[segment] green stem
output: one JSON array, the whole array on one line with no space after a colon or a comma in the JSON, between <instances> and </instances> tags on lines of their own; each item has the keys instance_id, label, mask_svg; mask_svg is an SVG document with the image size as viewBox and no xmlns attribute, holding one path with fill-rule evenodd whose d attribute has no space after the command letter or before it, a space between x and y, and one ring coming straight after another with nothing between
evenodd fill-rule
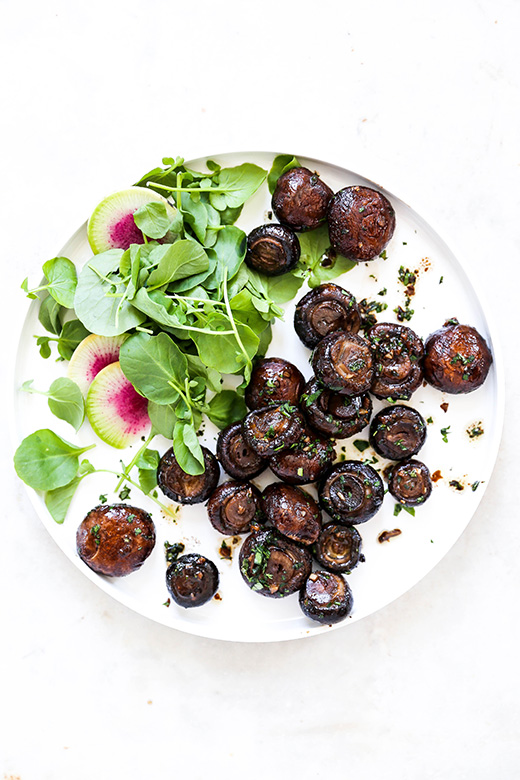
<instances>
[{"instance_id":1,"label":"green stem","mask_svg":"<svg viewBox=\"0 0 520 780\"><path fill-rule=\"evenodd\" d=\"M150 183L147 182L147 186L149 186L179 193L184 192L192 193L193 192L227 193L240 191L240 188L198 187L187 188L179 187L173 187L152 182Z\"/></svg>"},{"instance_id":2,"label":"green stem","mask_svg":"<svg viewBox=\"0 0 520 780\"><path fill-rule=\"evenodd\" d=\"M152 431L146 440L139 449L134 456L130 462L128 466L126 466L123 473L128 474L132 470L140 456L143 451L145 450L156 434ZM124 481L124 477L122 477L119 482L115 490L116 494L120 490L122 485Z\"/></svg>"},{"instance_id":3,"label":"green stem","mask_svg":"<svg viewBox=\"0 0 520 780\"><path fill-rule=\"evenodd\" d=\"M115 471L107 469L96 469L96 473L107 473L112 474L118 477L124 476L125 481L126 481L145 495L161 508L162 510L175 519L176 519L175 512L168 507L163 504L150 493L148 494L144 494L139 484L135 482L127 476L124 475L120 472Z\"/></svg>"},{"instance_id":4,"label":"green stem","mask_svg":"<svg viewBox=\"0 0 520 780\"><path fill-rule=\"evenodd\" d=\"M229 302L227 286L228 267L224 267L223 284L223 291L227 314L231 324L235 337L240 349L246 360L246 365L248 365L251 361L243 345L234 320Z\"/></svg>"},{"instance_id":5,"label":"green stem","mask_svg":"<svg viewBox=\"0 0 520 780\"><path fill-rule=\"evenodd\" d=\"M169 299L173 299L181 301L184 300L188 300L197 302L208 303L212 305L223 306L225 307L226 305L224 302L211 300L212 299L205 299L188 296L175 294L171 295L165 295Z\"/></svg>"}]
</instances>

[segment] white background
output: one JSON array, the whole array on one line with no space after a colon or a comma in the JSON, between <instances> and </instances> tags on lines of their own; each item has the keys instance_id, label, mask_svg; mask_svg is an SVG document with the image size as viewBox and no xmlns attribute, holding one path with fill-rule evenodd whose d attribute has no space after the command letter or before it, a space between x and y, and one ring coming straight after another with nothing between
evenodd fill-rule
<instances>
[{"instance_id":1,"label":"white background","mask_svg":"<svg viewBox=\"0 0 520 780\"><path fill-rule=\"evenodd\" d=\"M506 422L498 464L480 508L461 539L437 568L410 592L374 616L341 630L308 640L266 645L229 644L185 635L150 622L111 600L68 562L42 527L13 471L7 431L2 451L3 527L0 560L2 619L0 711L0 774L24 780L193 777L348 777L399 780L517 778L519 769L519 531L517 453L519 427L517 371L519 171L519 3L512 0L407 1L262 3L92 0L87 4L0 0L1 121L2 334L6 352L13 346L26 303L18 285L28 273L34 279L104 194L118 189L168 155L198 156L230 150L269 149L319 157L357 171L394 191L434 225L486 291L489 307L501 330L506 358ZM5 365L3 417L8 422L12 379Z\"/></svg>"}]
</instances>

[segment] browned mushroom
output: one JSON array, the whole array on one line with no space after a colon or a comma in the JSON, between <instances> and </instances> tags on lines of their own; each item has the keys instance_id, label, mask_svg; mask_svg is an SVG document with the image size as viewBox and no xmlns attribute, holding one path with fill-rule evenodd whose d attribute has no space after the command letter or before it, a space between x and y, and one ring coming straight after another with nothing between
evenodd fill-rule
<instances>
[{"instance_id":1,"label":"browned mushroom","mask_svg":"<svg viewBox=\"0 0 520 780\"><path fill-rule=\"evenodd\" d=\"M315 571L310 574L300 592L299 603L304 614L311 619L323 624L334 624L346 618L353 609L353 597L350 588L341 574L332 573L328 571Z\"/></svg>"},{"instance_id":2,"label":"browned mushroom","mask_svg":"<svg viewBox=\"0 0 520 780\"><path fill-rule=\"evenodd\" d=\"M228 481L219 486L212 494L207 505L208 516L213 527L221 533L229 536L248 532L252 522L259 522L262 518L261 493L255 486L245 482Z\"/></svg>"},{"instance_id":3,"label":"browned mushroom","mask_svg":"<svg viewBox=\"0 0 520 780\"><path fill-rule=\"evenodd\" d=\"M432 488L432 484L429 470L425 464L417 460L407 460L409 461L399 463L392 467L389 475L388 488L391 495L402 504L406 506L416 506L425 502L431 494Z\"/></svg>"},{"instance_id":4,"label":"browned mushroom","mask_svg":"<svg viewBox=\"0 0 520 780\"><path fill-rule=\"evenodd\" d=\"M320 179L319 175L303 167L296 167L287 171L279 177L272 198L272 208L278 220L296 231L314 229L326 220L328 204L333 195L333 191Z\"/></svg>"},{"instance_id":5,"label":"browned mushroom","mask_svg":"<svg viewBox=\"0 0 520 780\"><path fill-rule=\"evenodd\" d=\"M337 330L355 333L359 331L361 323L361 316L355 299L349 292L338 285L331 283L325 283L313 289L302 298L296 306L294 317L294 328L301 341L309 348L314 348L322 338Z\"/></svg>"},{"instance_id":6,"label":"browned mushroom","mask_svg":"<svg viewBox=\"0 0 520 780\"><path fill-rule=\"evenodd\" d=\"M271 469L275 475L288 484L305 484L316 481L332 465L336 454L331 440L319 437L308 431L298 443L271 456L269 463Z\"/></svg>"},{"instance_id":7,"label":"browned mushroom","mask_svg":"<svg viewBox=\"0 0 520 780\"><path fill-rule=\"evenodd\" d=\"M160 461L157 474L157 482L159 487L166 496L175 501L182 504L192 504L204 502L215 489L218 483L220 471L218 462L213 454L207 448L202 447L205 466L205 471L200 475L192 476L183 471L176 459L172 448L165 453Z\"/></svg>"},{"instance_id":8,"label":"browned mushroom","mask_svg":"<svg viewBox=\"0 0 520 780\"><path fill-rule=\"evenodd\" d=\"M422 359L424 352L422 341L413 330L406 326L392 323L380 323L369 329L368 338L374 349L374 376L371 391L378 399L388 398L394 400L408 400L412 394L421 384L423 375L422 366Z\"/></svg>"},{"instance_id":9,"label":"browned mushroom","mask_svg":"<svg viewBox=\"0 0 520 780\"><path fill-rule=\"evenodd\" d=\"M343 189L336 193L329 204L328 213L329 234L332 246L338 253L357 262L368 261L380 255L392 237L395 227L395 212L387 198L381 193L368 187L352 186Z\"/></svg>"},{"instance_id":10,"label":"browned mushroom","mask_svg":"<svg viewBox=\"0 0 520 780\"><path fill-rule=\"evenodd\" d=\"M219 585L219 576L218 569L212 561L197 553L191 553L180 557L169 566L166 573L166 583L171 599L180 606L187 608L201 606L210 600L215 595Z\"/></svg>"},{"instance_id":11,"label":"browned mushroom","mask_svg":"<svg viewBox=\"0 0 520 780\"><path fill-rule=\"evenodd\" d=\"M370 465L357 461L346 461L333 466L320 485L319 492L320 505L336 522L348 524L359 524L367 521L376 514L382 504L384 495L384 487L381 479L376 471Z\"/></svg>"},{"instance_id":12,"label":"browned mushroom","mask_svg":"<svg viewBox=\"0 0 520 780\"><path fill-rule=\"evenodd\" d=\"M245 480L258 476L268 465L268 460L262 458L249 446L244 438L242 430L242 421L237 421L229 425L219 433L216 449L217 456L224 470L234 479Z\"/></svg>"},{"instance_id":13,"label":"browned mushroom","mask_svg":"<svg viewBox=\"0 0 520 780\"><path fill-rule=\"evenodd\" d=\"M295 486L281 483L274 483L265 488L262 495L264 512L267 519L280 533L292 540L307 545L311 544L317 540L321 529L321 512L317 504L311 496L303 490Z\"/></svg>"},{"instance_id":14,"label":"browned mushroom","mask_svg":"<svg viewBox=\"0 0 520 780\"><path fill-rule=\"evenodd\" d=\"M467 393L475 390L483 384L487 376L493 360L490 350L486 342L476 329L467 325L461 325L455 318L446 323L444 327L429 336L425 345L424 371L425 379L433 386L445 392L455 394Z\"/></svg>"},{"instance_id":15,"label":"browned mushroom","mask_svg":"<svg viewBox=\"0 0 520 780\"><path fill-rule=\"evenodd\" d=\"M393 460L403 460L417 453L423 445L426 438L426 423L418 411L410 407L399 405L386 407L376 414L371 423L369 436L371 444L380 456Z\"/></svg>"},{"instance_id":16,"label":"browned mushroom","mask_svg":"<svg viewBox=\"0 0 520 780\"><path fill-rule=\"evenodd\" d=\"M305 424L303 416L296 407L286 403L275 406L270 406L252 411L243 420L243 434L247 444L261 457L269 457L275 453L297 443L305 433Z\"/></svg>"},{"instance_id":17,"label":"browned mushroom","mask_svg":"<svg viewBox=\"0 0 520 780\"><path fill-rule=\"evenodd\" d=\"M371 346L367 340L356 334L339 331L327 336L320 341L313 353L312 364L315 375L322 384L338 393L348 395L359 395L369 390L372 383L374 370Z\"/></svg>"},{"instance_id":18,"label":"browned mushroom","mask_svg":"<svg viewBox=\"0 0 520 780\"><path fill-rule=\"evenodd\" d=\"M239 557L240 570L245 583L255 592L264 596L276 598L284 597L298 591L311 571L312 563L310 552L300 545L287 539L273 529L263 529L253 533L247 537L242 546Z\"/></svg>"},{"instance_id":19,"label":"browned mushroom","mask_svg":"<svg viewBox=\"0 0 520 780\"><path fill-rule=\"evenodd\" d=\"M155 543L155 527L151 516L142 509L122 503L121 504L97 506L88 513L78 528L76 535L77 552L80 558L95 572L114 577L125 576L139 569L153 550Z\"/></svg>"},{"instance_id":20,"label":"browned mushroom","mask_svg":"<svg viewBox=\"0 0 520 780\"><path fill-rule=\"evenodd\" d=\"M245 391L245 402L250 409L257 409L272 405L277 405L286 402L297 406L305 381L304 377L297 367L285 359L274 357L260 359L255 365L248 385Z\"/></svg>"},{"instance_id":21,"label":"browned mushroom","mask_svg":"<svg viewBox=\"0 0 520 780\"><path fill-rule=\"evenodd\" d=\"M368 393L356 396L346 396L324 388L314 376L305 386L301 399L301 407L307 421L310 426L321 433L336 438L348 438L359 432L369 423L372 412L372 402Z\"/></svg>"},{"instance_id":22,"label":"browned mushroom","mask_svg":"<svg viewBox=\"0 0 520 780\"><path fill-rule=\"evenodd\" d=\"M357 529L352 526L328 523L323 528L317 541L312 549L313 554L319 564L328 570L337 573L348 573L353 570L364 557L361 552L362 539Z\"/></svg>"},{"instance_id":23,"label":"browned mushroom","mask_svg":"<svg viewBox=\"0 0 520 780\"><path fill-rule=\"evenodd\" d=\"M282 274L292 269L298 262L300 255L300 245L297 237L291 229L283 225L271 223L256 228L248 235L245 262L249 267L266 275L271 276Z\"/></svg>"}]
</instances>

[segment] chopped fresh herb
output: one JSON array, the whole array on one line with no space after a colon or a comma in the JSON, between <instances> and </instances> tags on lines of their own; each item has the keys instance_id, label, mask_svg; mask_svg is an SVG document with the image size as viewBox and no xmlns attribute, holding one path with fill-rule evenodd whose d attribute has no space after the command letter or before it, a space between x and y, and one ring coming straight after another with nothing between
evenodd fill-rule
<instances>
[{"instance_id":1,"label":"chopped fresh herb","mask_svg":"<svg viewBox=\"0 0 520 780\"><path fill-rule=\"evenodd\" d=\"M386 249L382 251L384 252L379 253L381 254L378 256L384 260L386 260L388 256L386 250Z\"/></svg>"},{"instance_id":2,"label":"chopped fresh herb","mask_svg":"<svg viewBox=\"0 0 520 780\"><path fill-rule=\"evenodd\" d=\"M359 452L364 452L370 445L368 441L360 440L355 440L353 443L356 448Z\"/></svg>"},{"instance_id":3,"label":"chopped fresh herb","mask_svg":"<svg viewBox=\"0 0 520 780\"><path fill-rule=\"evenodd\" d=\"M394 509L394 513L393 511L394 516L398 516L402 510L403 508L404 507L400 504L395 504Z\"/></svg>"},{"instance_id":4,"label":"chopped fresh herb","mask_svg":"<svg viewBox=\"0 0 520 780\"><path fill-rule=\"evenodd\" d=\"M443 440L446 444L448 441L448 434L449 436L451 426L447 426L447 427L441 429L440 432Z\"/></svg>"},{"instance_id":5,"label":"chopped fresh herb","mask_svg":"<svg viewBox=\"0 0 520 780\"><path fill-rule=\"evenodd\" d=\"M100 526L101 525L97 524L92 527L90 532L93 535L96 546L99 546L100 542Z\"/></svg>"},{"instance_id":6,"label":"chopped fresh herb","mask_svg":"<svg viewBox=\"0 0 520 780\"><path fill-rule=\"evenodd\" d=\"M107 503L107 495L103 494L101 494L98 499L98 500L101 504L103 503Z\"/></svg>"},{"instance_id":7,"label":"chopped fresh herb","mask_svg":"<svg viewBox=\"0 0 520 780\"><path fill-rule=\"evenodd\" d=\"M297 470L297 474L299 477L303 477L303 467L299 467Z\"/></svg>"},{"instance_id":8,"label":"chopped fresh herb","mask_svg":"<svg viewBox=\"0 0 520 780\"><path fill-rule=\"evenodd\" d=\"M432 417L431 416L427 418L426 421L429 424L433 424L433 422L434 422Z\"/></svg>"},{"instance_id":9,"label":"chopped fresh herb","mask_svg":"<svg viewBox=\"0 0 520 780\"><path fill-rule=\"evenodd\" d=\"M403 506L403 509L412 516L415 516L415 508L413 507L407 506Z\"/></svg>"},{"instance_id":10,"label":"chopped fresh herb","mask_svg":"<svg viewBox=\"0 0 520 780\"><path fill-rule=\"evenodd\" d=\"M439 282L439 284L442 284L443 282L443 276L441 276Z\"/></svg>"},{"instance_id":11,"label":"chopped fresh herb","mask_svg":"<svg viewBox=\"0 0 520 780\"><path fill-rule=\"evenodd\" d=\"M472 491L475 492L479 486L480 485L480 481L475 481L471 486Z\"/></svg>"},{"instance_id":12,"label":"chopped fresh herb","mask_svg":"<svg viewBox=\"0 0 520 780\"><path fill-rule=\"evenodd\" d=\"M387 293L387 289L386 287L379 291L378 294L380 296L385 296Z\"/></svg>"},{"instance_id":13,"label":"chopped fresh herb","mask_svg":"<svg viewBox=\"0 0 520 780\"><path fill-rule=\"evenodd\" d=\"M451 480L449 483L450 487L452 487L458 491L462 491L464 490L464 486L457 480Z\"/></svg>"},{"instance_id":14,"label":"chopped fresh herb","mask_svg":"<svg viewBox=\"0 0 520 780\"><path fill-rule=\"evenodd\" d=\"M130 497L130 489L127 485L120 491L119 496L120 500L124 501Z\"/></svg>"}]
</instances>

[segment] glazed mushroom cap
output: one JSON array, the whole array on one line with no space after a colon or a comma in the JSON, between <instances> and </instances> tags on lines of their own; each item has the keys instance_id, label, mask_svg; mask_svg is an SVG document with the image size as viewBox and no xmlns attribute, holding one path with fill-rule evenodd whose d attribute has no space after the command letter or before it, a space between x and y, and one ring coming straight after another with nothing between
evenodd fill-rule
<instances>
[{"instance_id":1,"label":"glazed mushroom cap","mask_svg":"<svg viewBox=\"0 0 520 780\"><path fill-rule=\"evenodd\" d=\"M256 228L248 235L245 262L249 267L266 275L271 276L282 274L292 269L297 263L300 257L300 245L297 237L291 229L283 225L270 223Z\"/></svg>"},{"instance_id":2,"label":"glazed mushroom cap","mask_svg":"<svg viewBox=\"0 0 520 780\"><path fill-rule=\"evenodd\" d=\"M155 527L151 516L143 509L121 503L112 505L98 505L88 513L78 528L76 535L77 552L82 561L96 573L114 577L122 577L138 570L153 550L155 543Z\"/></svg>"},{"instance_id":3,"label":"glazed mushroom cap","mask_svg":"<svg viewBox=\"0 0 520 780\"><path fill-rule=\"evenodd\" d=\"M211 523L216 530L225 535L234 535L248 532L252 522L260 522L262 518L261 493L255 486L245 482L228 481L219 486L212 494L207 505L208 515Z\"/></svg>"},{"instance_id":4,"label":"glazed mushroom cap","mask_svg":"<svg viewBox=\"0 0 520 780\"><path fill-rule=\"evenodd\" d=\"M308 424L315 430L323 434L337 438L348 438L358 433L369 423L372 412L372 401L367 393L357 396L347 396L336 393L322 386L314 376L305 386L301 399L301 407Z\"/></svg>"},{"instance_id":5,"label":"glazed mushroom cap","mask_svg":"<svg viewBox=\"0 0 520 780\"><path fill-rule=\"evenodd\" d=\"M353 570L363 558L361 552L362 538L358 531L352 526L342 525L334 523L328 523L323 528L317 541L312 549L313 555L320 565L329 571L337 573L346 573Z\"/></svg>"},{"instance_id":6,"label":"glazed mushroom cap","mask_svg":"<svg viewBox=\"0 0 520 780\"><path fill-rule=\"evenodd\" d=\"M412 394L420 385L423 377L422 364L424 349L422 341L416 333L407 326L391 323L380 323L369 329L368 338L374 349L374 377L370 391L379 399L388 398L394 400L408 400Z\"/></svg>"},{"instance_id":7,"label":"glazed mushroom cap","mask_svg":"<svg viewBox=\"0 0 520 780\"><path fill-rule=\"evenodd\" d=\"M395 227L395 212L387 198L382 193L367 187L356 186L345 188L336 193L330 202L328 212L329 235L333 249L343 256L358 262L369 261L380 255L392 237Z\"/></svg>"},{"instance_id":8,"label":"glazed mushroom cap","mask_svg":"<svg viewBox=\"0 0 520 780\"><path fill-rule=\"evenodd\" d=\"M305 382L303 375L297 367L285 359L274 357L260 359L255 365L248 385L245 391L245 401L249 409L253 410L272 405L278 405L286 402L297 405Z\"/></svg>"},{"instance_id":9,"label":"glazed mushroom cap","mask_svg":"<svg viewBox=\"0 0 520 780\"><path fill-rule=\"evenodd\" d=\"M405 462L396 464L391 470L389 475L388 488L391 495L400 503L406 506L416 506L422 504L430 497L432 489L432 484L429 470L425 464L417 460L410 460Z\"/></svg>"},{"instance_id":10,"label":"glazed mushroom cap","mask_svg":"<svg viewBox=\"0 0 520 780\"><path fill-rule=\"evenodd\" d=\"M209 601L215 594L219 586L219 576L218 569L212 561L199 554L192 553L180 557L169 566L166 573L166 583L169 594L173 601L184 608L198 607Z\"/></svg>"},{"instance_id":11,"label":"glazed mushroom cap","mask_svg":"<svg viewBox=\"0 0 520 780\"><path fill-rule=\"evenodd\" d=\"M327 336L321 340L315 349L312 358L312 364L315 375L322 384L338 393L348 395L359 395L369 390L373 380L374 367L371 346L366 339L356 334L339 331Z\"/></svg>"},{"instance_id":12,"label":"glazed mushroom cap","mask_svg":"<svg viewBox=\"0 0 520 780\"><path fill-rule=\"evenodd\" d=\"M294 316L294 328L301 341L308 347L312 349L318 344L321 339L333 332L340 331L358 333L361 323L361 315L355 299L349 292L338 285L331 283L325 283L313 289L308 293L297 303Z\"/></svg>"},{"instance_id":13,"label":"glazed mushroom cap","mask_svg":"<svg viewBox=\"0 0 520 780\"><path fill-rule=\"evenodd\" d=\"M425 379L433 386L447 393L456 394L468 393L475 390L483 384L487 376L493 360L489 347L477 330L471 326L459 324L457 320L453 319L442 328L428 337L425 346L424 371Z\"/></svg>"},{"instance_id":14,"label":"glazed mushroom cap","mask_svg":"<svg viewBox=\"0 0 520 780\"><path fill-rule=\"evenodd\" d=\"M278 478L289 484L306 484L318 480L322 475L332 464L335 459L336 454L331 440L322 438L308 431L298 443L271 456L269 463L271 469Z\"/></svg>"},{"instance_id":15,"label":"glazed mushroom cap","mask_svg":"<svg viewBox=\"0 0 520 780\"><path fill-rule=\"evenodd\" d=\"M300 592L299 603L304 614L309 618L323 624L333 624L345 619L353 609L353 597L349 586L341 575L327 571L315 571L310 574Z\"/></svg>"},{"instance_id":16,"label":"glazed mushroom cap","mask_svg":"<svg viewBox=\"0 0 520 780\"><path fill-rule=\"evenodd\" d=\"M288 404L282 404L278 406L271 406L255 410L246 415L243 422L243 434L247 444L261 457L269 457L275 453L297 443L305 433L305 423L302 415L295 406Z\"/></svg>"},{"instance_id":17,"label":"glazed mushroom cap","mask_svg":"<svg viewBox=\"0 0 520 780\"><path fill-rule=\"evenodd\" d=\"M321 528L321 512L318 505L310 495L298 487L281 483L275 483L266 487L262 495L265 518L282 534L293 541L306 545L314 543L318 538Z\"/></svg>"},{"instance_id":18,"label":"glazed mushroom cap","mask_svg":"<svg viewBox=\"0 0 520 780\"><path fill-rule=\"evenodd\" d=\"M334 192L321 180L318 174L303 167L296 167L287 171L279 177L272 198L272 207L278 221L297 231L314 229L324 222L327 216L327 208Z\"/></svg>"},{"instance_id":19,"label":"glazed mushroom cap","mask_svg":"<svg viewBox=\"0 0 520 780\"><path fill-rule=\"evenodd\" d=\"M157 475L158 486L167 497L181 504L194 504L204 502L216 488L220 474L218 462L214 455L207 448L202 447L205 467L205 471L200 475L192 476L183 471L176 459L172 447L167 451L160 460Z\"/></svg>"},{"instance_id":20,"label":"glazed mushroom cap","mask_svg":"<svg viewBox=\"0 0 520 780\"><path fill-rule=\"evenodd\" d=\"M390 407L386 407L376 414L371 423L369 436L371 444L380 456L393 460L403 460L417 453L423 445L426 438L426 423L418 411L410 407L401 405L397 405Z\"/></svg>"},{"instance_id":21,"label":"glazed mushroom cap","mask_svg":"<svg viewBox=\"0 0 520 780\"><path fill-rule=\"evenodd\" d=\"M278 598L287 596L299 590L311 571L312 563L310 552L305 548L287 539L273 529L265 529L253 533L247 537L242 546L239 556L240 571L245 582L254 592L267 597Z\"/></svg>"},{"instance_id":22,"label":"glazed mushroom cap","mask_svg":"<svg viewBox=\"0 0 520 780\"><path fill-rule=\"evenodd\" d=\"M242 421L237 421L229 425L219 433L216 449L217 456L224 470L232 477L239 480L250 479L257 476L268 467L268 460L260 457L247 443L243 435L242 426Z\"/></svg>"},{"instance_id":23,"label":"glazed mushroom cap","mask_svg":"<svg viewBox=\"0 0 520 780\"><path fill-rule=\"evenodd\" d=\"M319 500L322 507L336 522L348 524L359 524L367 521L376 514L382 504L384 495L384 487L381 479L376 471L370 466L359 461L346 461L333 466L322 482L319 488Z\"/></svg>"}]
</instances>

